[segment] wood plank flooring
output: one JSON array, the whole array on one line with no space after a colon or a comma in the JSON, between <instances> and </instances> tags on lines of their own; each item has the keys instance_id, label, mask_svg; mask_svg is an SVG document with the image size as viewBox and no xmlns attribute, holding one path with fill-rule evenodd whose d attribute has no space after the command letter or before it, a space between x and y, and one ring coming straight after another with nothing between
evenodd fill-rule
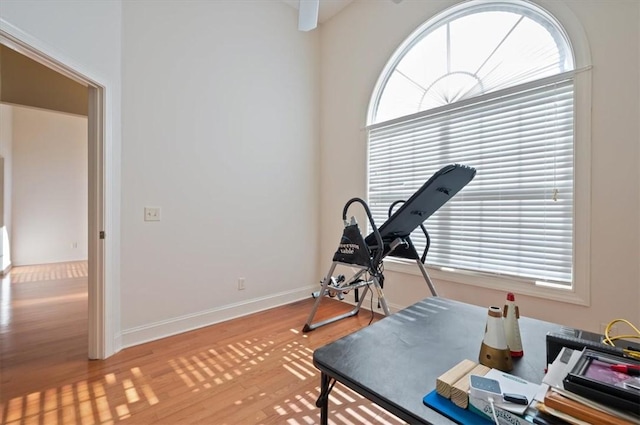
<instances>
[{"instance_id":1,"label":"wood plank flooring","mask_svg":"<svg viewBox=\"0 0 640 425\"><path fill-rule=\"evenodd\" d=\"M65 263L48 267L14 268L0 284L0 423L8 425L47 424L202 424L231 425L274 424L303 425L319 423L319 410L314 405L319 392L319 372L311 363L314 349L367 325L370 319L368 311L303 335L300 331L313 302L309 299L190 332L126 349L104 361L87 361L87 287L86 264ZM336 425L369 424L395 425L404 423L338 383L330 396L331 422ZM329 316L345 310L347 305L327 299L320 308L319 315Z\"/></svg>"}]
</instances>

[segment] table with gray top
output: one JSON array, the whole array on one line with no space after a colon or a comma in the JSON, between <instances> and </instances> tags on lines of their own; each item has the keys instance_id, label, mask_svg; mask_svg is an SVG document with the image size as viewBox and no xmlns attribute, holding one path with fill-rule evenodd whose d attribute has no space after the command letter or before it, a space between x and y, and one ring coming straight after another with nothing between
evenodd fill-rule
<instances>
[{"instance_id":1,"label":"table with gray top","mask_svg":"<svg viewBox=\"0 0 640 425\"><path fill-rule=\"evenodd\" d=\"M321 410L321 424L328 424L329 394L334 380L343 384L403 420L411 424L454 424L454 422L423 404L423 397L435 389L436 378L465 359L477 361L480 348L484 335L488 309L434 296L421 301L358 331L316 350L313 356L314 365L321 371L321 394L318 400L318 406ZM522 358L514 360L514 369L510 373L535 383L541 382L546 368L546 348L545 339L547 332L560 330L560 325L521 316L519 323L524 353Z\"/></svg>"}]
</instances>

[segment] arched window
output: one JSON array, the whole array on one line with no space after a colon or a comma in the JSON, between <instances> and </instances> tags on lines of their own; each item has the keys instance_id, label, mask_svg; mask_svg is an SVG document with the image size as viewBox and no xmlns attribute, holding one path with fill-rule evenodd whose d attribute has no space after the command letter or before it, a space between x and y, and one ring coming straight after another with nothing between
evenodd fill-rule
<instances>
[{"instance_id":1,"label":"arched window","mask_svg":"<svg viewBox=\"0 0 640 425\"><path fill-rule=\"evenodd\" d=\"M477 168L476 179L425 223L433 241L427 260L428 265L442 269L512 277L532 282L545 282L570 288L573 281L574 194L574 58L568 38L556 19L527 1L466 2L430 20L415 32L396 52L381 75L373 94L368 117L369 143L369 199L376 221L384 222L390 202L406 199L438 169L449 163L460 163ZM418 231L413 239L418 249L424 246L424 239Z\"/></svg>"}]
</instances>

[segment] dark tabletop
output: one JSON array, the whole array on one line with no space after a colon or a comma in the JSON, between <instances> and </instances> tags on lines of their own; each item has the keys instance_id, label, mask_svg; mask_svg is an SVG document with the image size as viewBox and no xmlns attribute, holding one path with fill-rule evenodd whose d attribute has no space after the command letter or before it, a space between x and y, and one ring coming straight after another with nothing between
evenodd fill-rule
<instances>
[{"instance_id":1,"label":"dark tabletop","mask_svg":"<svg viewBox=\"0 0 640 425\"><path fill-rule=\"evenodd\" d=\"M454 423L423 404L423 396L435 389L436 378L466 358L477 362L486 323L488 309L436 297L426 299L354 333L314 351L314 364L324 373L334 378L411 424L450 424ZM514 370L510 372L531 382L540 383L544 375L546 356L545 336L547 332L560 330L560 325L528 318L522 316L519 320L524 356L520 359L514 359Z\"/></svg>"}]
</instances>

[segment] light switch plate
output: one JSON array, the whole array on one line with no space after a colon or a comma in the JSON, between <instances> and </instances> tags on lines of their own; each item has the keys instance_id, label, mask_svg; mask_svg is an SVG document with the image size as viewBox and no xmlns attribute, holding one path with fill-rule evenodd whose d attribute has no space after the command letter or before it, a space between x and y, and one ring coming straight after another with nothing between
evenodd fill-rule
<instances>
[{"instance_id":1,"label":"light switch plate","mask_svg":"<svg viewBox=\"0 0 640 425\"><path fill-rule=\"evenodd\" d=\"M160 221L160 207L145 207L144 210L144 221Z\"/></svg>"}]
</instances>

